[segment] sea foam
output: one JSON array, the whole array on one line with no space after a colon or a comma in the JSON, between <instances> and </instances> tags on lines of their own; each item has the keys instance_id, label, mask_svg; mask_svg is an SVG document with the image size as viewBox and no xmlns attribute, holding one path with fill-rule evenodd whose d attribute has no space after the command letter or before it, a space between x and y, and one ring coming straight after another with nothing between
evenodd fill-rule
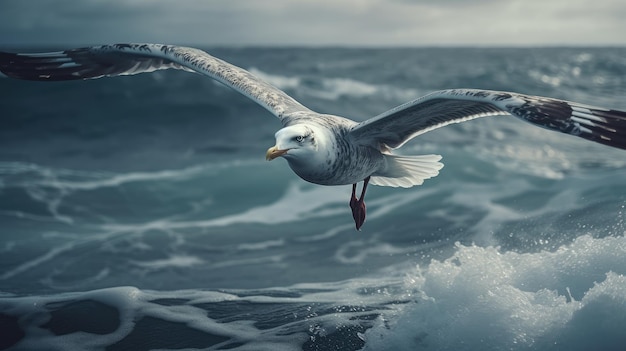
<instances>
[{"instance_id":1,"label":"sea foam","mask_svg":"<svg viewBox=\"0 0 626 351\"><path fill-rule=\"evenodd\" d=\"M415 294L415 303L406 306L399 314L389 318L367 332L367 350L527 350L531 349L552 350L621 350L626 342L622 327L626 321L626 241L625 236L597 239L584 235L552 252L525 253L503 252L496 247L485 247L457 245L457 249L453 256L443 261L435 261L406 274L406 287Z\"/></svg>"},{"instance_id":2,"label":"sea foam","mask_svg":"<svg viewBox=\"0 0 626 351\"><path fill-rule=\"evenodd\" d=\"M208 350L228 349L237 350L467 350L622 350L626 339L622 330L626 319L626 236L597 238L584 235L553 251L530 253L503 252L500 248L457 244L451 257L424 265L388 267L371 275L339 282L298 284L290 287L252 290L198 290L154 291L125 287L43 296L18 296L5 294L0 297L0 313L8 327L19 327L23 336L13 340L16 350L46 349L69 350L130 349L149 346L160 349L179 349L183 347ZM175 331L154 334L150 330Z\"/></svg>"}]
</instances>

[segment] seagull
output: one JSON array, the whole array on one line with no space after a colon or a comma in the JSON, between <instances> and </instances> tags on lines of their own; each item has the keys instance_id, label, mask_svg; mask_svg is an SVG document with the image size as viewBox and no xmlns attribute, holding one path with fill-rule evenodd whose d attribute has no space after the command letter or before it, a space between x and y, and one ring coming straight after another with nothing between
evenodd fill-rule
<instances>
[{"instance_id":1,"label":"seagull","mask_svg":"<svg viewBox=\"0 0 626 351\"><path fill-rule=\"evenodd\" d=\"M284 127L275 133L275 144L266 151L266 160L282 157L299 177L309 182L322 185L353 185L349 203L356 229L360 230L366 218L365 194L368 184L406 188L422 184L427 179L437 176L443 166L440 155L405 156L393 154L393 150L399 148L414 137L444 126L490 116L511 115L537 126L576 136L613 147L626 149L626 112L581 104L557 99L509 92L469 89L453 89L437 91L399 106L362 122L358 122L339 116L312 111L281 90L260 79L247 71L195 48L158 44L113 44L42 53L12 53L0 52L0 72L11 78L42 81L81 80L135 74L166 69L176 69L203 74L224 84L253 100L277 117ZM357 198L357 184L362 181L362 190Z\"/></svg>"}]
</instances>

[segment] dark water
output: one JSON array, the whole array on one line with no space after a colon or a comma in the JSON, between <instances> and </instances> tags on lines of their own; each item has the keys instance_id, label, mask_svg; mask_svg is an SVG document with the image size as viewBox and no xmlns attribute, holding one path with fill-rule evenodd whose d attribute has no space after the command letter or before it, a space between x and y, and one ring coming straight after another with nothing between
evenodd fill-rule
<instances>
[{"instance_id":1,"label":"dark water","mask_svg":"<svg viewBox=\"0 0 626 351\"><path fill-rule=\"evenodd\" d=\"M269 113L232 91L200 75L171 71L134 76L75 82L41 83L0 79L0 349L21 350L359 350L474 349L493 350L621 350L626 342L626 245L624 217L626 202L626 152L546 131L509 117L487 118L444 128L421 136L399 150L405 154L441 154L446 165L438 177L412 189L369 188L368 219L362 232L355 232L347 203L351 187L322 187L305 183L292 173L283 160L266 163L263 156L280 124ZM483 88L549 96L626 110L626 49L612 48L342 50L338 49L249 49L208 49L213 54L249 70L281 88L312 109L363 120L434 90L450 88Z\"/></svg>"}]
</instances>

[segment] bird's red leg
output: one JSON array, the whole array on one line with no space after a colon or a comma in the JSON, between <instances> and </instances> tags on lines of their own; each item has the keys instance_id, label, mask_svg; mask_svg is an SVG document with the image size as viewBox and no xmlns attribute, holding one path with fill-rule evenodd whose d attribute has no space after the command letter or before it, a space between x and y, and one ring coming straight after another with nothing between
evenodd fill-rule
<instances>
[{"instance_id":1,"label":"bird's red leg","mask_svg":"<svg viewBox=\"0 0 626 351\"><path fill-rule=\"evenodd\" d=\"M356 189L357 185L355 182L352 187L352 192L350 202L349 204L352 210L354 216L357 200L356 195Z\"/></svg>"},{"instance_id":2,"label":"bird's red leg","mask_svg":"<svg viewBox=\"0 0 626 351\"><path fill-rule=\"evenodd\" d=\"M364 198L369 181L371 177L367 177L364 181L363 188L359 199L356 198L356 184L357 183L353 184L352 193L350 201L350 205L352 212L353 218L355 222L356 229L359 231L365 220L366 214L366 208Z\"/></svg>"}]
</instances>

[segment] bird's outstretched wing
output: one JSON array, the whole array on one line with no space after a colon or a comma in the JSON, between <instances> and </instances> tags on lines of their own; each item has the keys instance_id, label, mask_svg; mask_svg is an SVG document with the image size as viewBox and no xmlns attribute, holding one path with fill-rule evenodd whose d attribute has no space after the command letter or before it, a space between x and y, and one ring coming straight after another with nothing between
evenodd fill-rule
<instances>
[{"instance_id":1,"label":"bird's outstretched wing","mask_svg":"<svg viewBox=\"0 0 626 351\"><path fill-rule=\"evenodd\" d=\"M383 144L391 148L397 148L416 136L447 125L466 121L481 117L503 115L512 115L538 126L583 138L626 150L626 112L585 105L556 99L505 92L465 89L455 89L434 92L416 100L409 102L356 125L349 134L356 142L366 145L378 145Z\"/></svg>"},{"instance_id":2,"label":"bird's outstretched wing","mask_svg":"<svg viewBox=\"0 0 626 351\"><path fill-rule=\"evenodd\" d=\"M87 79L135 74L165 69L178 69L203 74L219 81L245 95L264 107L282 120L285 125L288 121L291 113L309 110L284 92L261 80L245 70L214 57L199 49L157 44L116 44L82 48L56 52L23 54L0 52L0 72L10 77L21 79L47 81Z\"/></svg>"}]
</instances>

